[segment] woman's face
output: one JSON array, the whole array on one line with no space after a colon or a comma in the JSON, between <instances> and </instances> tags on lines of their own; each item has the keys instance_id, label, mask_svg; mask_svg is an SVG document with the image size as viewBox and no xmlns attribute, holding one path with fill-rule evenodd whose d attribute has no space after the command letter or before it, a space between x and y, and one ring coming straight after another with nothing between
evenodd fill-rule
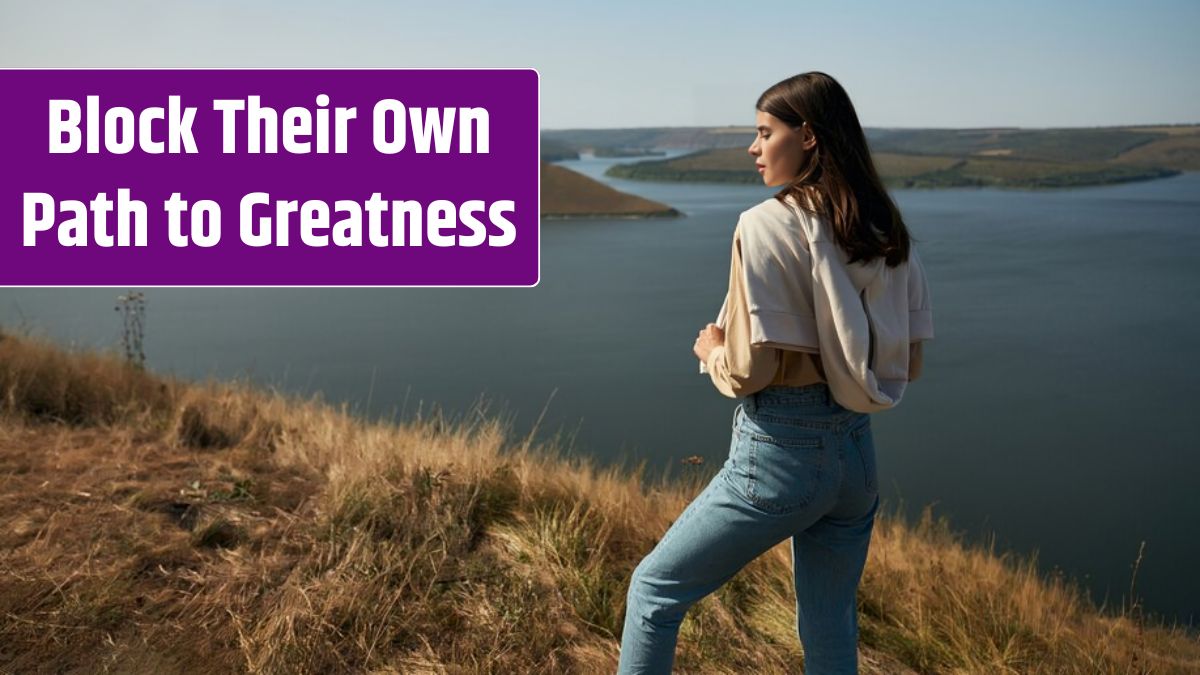
<instances>
[{"instance_id":1,"label":"woman's face","mask_svg":"<svg viewBox=\"0 0 1200 675\"><path fill-rule=\"evenodd\" d=\"M809 126L805 124L798 128L792 128L772 114L762 111L757 111L756 118L757 133L754 141L748 149L749 154L756 158L756 164L766 186L771 187L784 185L798 174L807 154L816 146L816 140Z\"/></svg>"}]
</instances>

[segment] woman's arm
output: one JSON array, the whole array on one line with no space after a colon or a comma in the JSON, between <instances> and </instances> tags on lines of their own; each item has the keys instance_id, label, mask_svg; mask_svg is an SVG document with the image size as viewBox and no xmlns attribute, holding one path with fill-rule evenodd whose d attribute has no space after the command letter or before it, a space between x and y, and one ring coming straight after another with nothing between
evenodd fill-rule
<instances>
[{"instance_id":1,"label":"woman's arm","mask_svg":"<svg viewBox=\"0 0 1200 675\"><path fill-rule=\"evenodd\" d=\"M768 386L776 374L779 363L779 350L773 347L753 346L750 342L750 317L744 291L739 231L735 230L732 254L730 279L726 310L726 324L723 344L715 346L704 358L706 366L715 387L724 395L731 398L744 397Z\"/></svg>"}]
</instances>

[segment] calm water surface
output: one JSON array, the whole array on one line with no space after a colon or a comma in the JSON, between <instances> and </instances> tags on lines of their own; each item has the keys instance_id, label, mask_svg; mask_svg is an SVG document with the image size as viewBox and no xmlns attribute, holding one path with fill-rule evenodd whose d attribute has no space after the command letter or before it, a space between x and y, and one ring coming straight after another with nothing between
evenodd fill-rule
<instances>
[{"instance_id":1,"label":"calm water surface","mask_svg":"<svg viewBox=\"0 0 1200 675\"><path fill-rule=\"evenodd\" d=\"M930 279L936 338L927 344L924 376L910 387L900 408L873 416L884 499L914 517L927 504L975 542L994 534L997 549L1037 554L1044 570L1059 569L1085 583L1097 601L1120 607L1141 541L1146 545L1136 585L1147 607L1171 619L1195 623L1200 605L1200 497L1200 453L1193 426L1200 401L1200 173L1146 183L1050 192L979 190L899 191L894 193L919 244ZM728 453L730 420L736 401L722 397L699 372L690 347L699 328L715 318L725 293L732 231L740 212L772 194L762 187L639 183L602 178L615 187L670 204L688 216L676 220L546 221L542 229L542 276L538 287L525 289L148 289L146 352L151 368L190 377L248 375L257 381L350 404L365 414L406 419L435 403L451 416L463 415L482 397L523 436L544 411L538 437L562 432L575 452L604 462L646 461L650 470L684 471L678 460L694 454L707 458L704 471L715 471ZM0 325L25 326L64 343L105 347L119 344L120 327L113 300L121 289L0 289ZM599 178L611 159L584 158L564 165Z\"/></svg>"}]
</instances>

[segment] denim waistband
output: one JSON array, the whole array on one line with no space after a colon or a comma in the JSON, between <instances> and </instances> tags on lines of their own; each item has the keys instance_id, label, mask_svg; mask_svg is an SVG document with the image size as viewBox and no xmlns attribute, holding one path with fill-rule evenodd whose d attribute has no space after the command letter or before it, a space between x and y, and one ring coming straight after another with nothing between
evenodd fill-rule
<instances>
[{"instance_id":1,"label":"denim waistband","mask_svg":"<svg viewBox=\"0 0 1200 675\"><path fill-rule=\"evenodd\" d=\"M838 411L843 410L842 406L834 399L827 384L822 382L801 386L783 386L777 385L767 387L746 397L743 405L748 412L752 412L761 407L777 407L810 406L826 407Z\"/></svg>"},{"instance_id":2,"label":"denim waistband","mask_svg":"<svg viewBox=\"0 0 1200 675\"><path fill-rule=\"evenodd\" d=\"M736 429L738 409L742 411L744 415L758 423L778 424L841 433L861 427L869 423L869 414L849 410L836 401L825 382L802 386L771 386L745 397L741 405L734 411L734 424Z\"/></svg>"}]
</instances>

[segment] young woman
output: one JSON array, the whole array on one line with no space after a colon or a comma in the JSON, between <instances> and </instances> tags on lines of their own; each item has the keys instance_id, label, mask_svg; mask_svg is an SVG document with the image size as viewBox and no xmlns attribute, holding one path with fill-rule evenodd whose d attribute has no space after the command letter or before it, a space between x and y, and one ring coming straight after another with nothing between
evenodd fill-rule
<instances>
[{"instance_id":1,"label":"young woman","mask_svg":"<svg viewBox=\"0 0 1200 675\"><path fill-rule=\"evenodd\" d=\"M878 177L861 127L848 95L830 75L811 71L780 82L763 92L756 105L757 135L749 150L767 186L784 186L780 193L743 213L734 234L729 290L717 322L701 330L693 351L721 394L744 399L734 410L730 456L716 476L678 518L633 573L627 599L618 673L670 673L680 624L687 610L764 552L791 537L798 630L807 674L857 673L856 592L865 562L878 503L875 455L869 413L895 406L921 366L920 342L934 336L925 274L900 214Z\"/></svg>"}]
</instances>

